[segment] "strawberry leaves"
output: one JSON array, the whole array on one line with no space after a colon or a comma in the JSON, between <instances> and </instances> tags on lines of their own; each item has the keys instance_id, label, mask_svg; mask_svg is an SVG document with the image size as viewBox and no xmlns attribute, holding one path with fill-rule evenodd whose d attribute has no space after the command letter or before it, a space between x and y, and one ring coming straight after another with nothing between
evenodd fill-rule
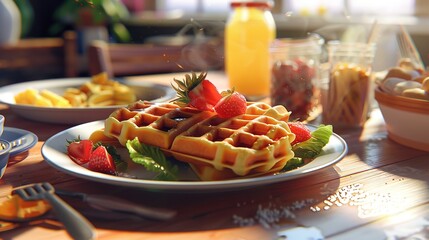
<instances>
[{"instance_id":1,"label":"strawberry leaves","mask_svg":"<svg viewBox=\"0 0 429 240\"><path fill-rule=\"evenodd\" d=\"M191 101L197 97L201 97L204 98L204 97L203 93L198 93L191 94L194 96L190 96L190 94L191 90L192 91L198 86L206 79L207 73L208 72L203 72L201 73L197 76L195 72L192 72L192 75L186 74L184 79L180 80L176 79L173 79L176 85L172 84L171 83L172 88L176 91L177 95L177 98L173 100L176 103L180 105L185 106L191 103Z\"/></svg>"},{"instance_id":2,"label":"strawberry leaves","mask_svg":"<svg viewBox=\"0 0 429 240\"><path fill-rule=\"evenodd\" d=\"M174 79L174 84L172 84L173 89L177 92L177 98L172 101L181 106L190 106L198 109L204 111L213 111L214 106L222 97L213 83L206 79L207 72L203 72L198 75L192 71L192 74L186 74L184 79L180 80Z\"/></svg>"},{"instance_id":3,"label":"strawberry leaves","mask_svg":"<svg viewBox=\"0 0 429 240\"><path fill-rule=\"evenodd\" d=\"M186 74L183 80L174 79L174 84L171 85L177 93L177 98L172 101L181 106L190 106L198 109L202 111L214 111L222 118L228 118L243 114L245 113L247 105L245 97L239 93L232 90L224 91L221 95L213 83L206 79L207 73L204 72L197 76L193 71L192 75Z\"/></svg>"}]
</instances>

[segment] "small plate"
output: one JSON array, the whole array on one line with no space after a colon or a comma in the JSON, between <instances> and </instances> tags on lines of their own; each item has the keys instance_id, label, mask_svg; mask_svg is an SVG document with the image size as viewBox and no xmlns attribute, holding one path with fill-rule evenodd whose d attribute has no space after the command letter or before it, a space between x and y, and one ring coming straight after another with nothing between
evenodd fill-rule
<instances>
[{"instance_id":1,"label":"small plate","mask_svg":"<svg viewBox=\"0 0 429 240\"><path fill-rule=\"evenodd\" d=\"M5 127L4 130L3 134L1 135L1 139L4 139L10 142L21 139L22 141L21 145L18 146L11 149L10 156L14 156L30 149L35 146L35 145L38 141L38 137L33 133L29 131L21 129L8 127Z\"/></svg>"},{"instance_id":2,"label":"small plate","mask_svg":"<svg viewBox=\"0 0 429 240\"><path fill-rule=\"evenodd\" d=\"M324 148L321 154L311 162L299 168L278 174L258 177L216 181L201 181L196 179L195 175L189 167L185 167L180 173L180 178L185 180L175 181L164 181L152 180L144 167L136 164L130 163L128 167L127 172L120 176L115 176L91 171L73 162L66 154L66 142L79 136L83 139L87 139L93 131L100 129L104 127L104 121L96 121L90 123L82 124L68 129L56 134L47 140L42 147L42 154L45 160L53 167L68 174L81 178L115 185L130 187L161 190L178 191L223 191L232 189L249 188L299 178L314 173L335 163L342 159L346 155L348 147L346 143L341 137L336 134L332 135L329 142ZM308 126L313 130L316 128Z\"/></svg>"},{"instance_id":3,"label":"small plate","mask_svg":"<svg viewBox=\"0 0 429 240\"><path fill-rule=\"evenodd\" d=\"M25 118L42 122L66 124L79 124L107 118L114 110L123 106L89 107L56 108L52 107L40 107L28 105L16 104L14 98L16 94L29 88L39 90L46 89L56 93L62 95L67 88L81 86L82 84L91 80L90 78L66 78L62 79L58 79L33 81L15 84L10 85L0 88L0 102L7 104L17 114ZM175 97L176 93L173 88L169 86L147 82L116 80L132 88L135 92L138 100L147 100L153 102L163 102L168 101Z\"/></svg>"}]
</instances>

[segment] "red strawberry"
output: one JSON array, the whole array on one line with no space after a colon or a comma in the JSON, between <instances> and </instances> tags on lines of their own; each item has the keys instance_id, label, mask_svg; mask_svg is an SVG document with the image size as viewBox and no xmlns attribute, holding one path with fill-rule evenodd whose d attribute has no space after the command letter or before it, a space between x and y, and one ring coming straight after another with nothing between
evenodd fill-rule
<instances>
[{"instance_id":1,"label":"red strawberry","mask_svg":"<svg viewBox=\"0 0 429 240\"><path fill-rule=\"evenodd\" d=\"M198 108L202 110L213 110L213 106L221 99L221 95L219 93L217 89L210 81L205 79L198 85L189 92L188 95L191 101L190 102L191 105ZM203 100L206 102L206 106L202 106L206 109L202 109L198 107L197 102Z\"/></svg>"},{"instance_id":2,"label":"red strawberry","mask_svg":"<svg viewBox=\"0 0 429 240\"><path fill-rule=\"evenodd\" d=\"M299 143L307 140L311 138L311 133L308 127L304 124L301 122L288 122L288 125L292 133L294 133L296 136L295 140L290 144L292 145L296 145L294 144Z\"/></svg>"},{"instance_id":3,"label":"red strawberry","mask_svg":"<svg viewBox=\"0 0 429 240\"><path fill-rule=\"evenodd\" d=\"M215 110L219 117L224 118L228 118L240 115L245 113L246 111L247 105L245 97L241 94L237 92L233 91L227 91L226 96L223 97L214 107Z\"/></svg>"},{"instance_id":4,"label":"red strawberry","mask_svg":"<svg viewBox=\"0 0 429 240\"><path fill-rule=\"evenodd\" d=\"M71 159L75 162L80 165L87 163L89 160L92 152L93 146L93 142L90 140L82 140L78 139L78 140L70 142L68 146L67 147L67 153L70 158Z\"/></svg>"},{"instance_id":5,"label":"red strawberry","mask_svg":"<svg viewBox=\"0 0 429 240\"><path fill-rule=\"evenodd\" d=\"M106 148L103 146L99 146L93 151L88 164L88 170L104 173L115 175L116 169L112 156L108 153Z\"/></svg>"},{"instance_id":6,"label":"red strawberry","mask_svg":"<svg viewBox=\"0 0 429 240\"><path fill-rule=\"evenodd\" d=\"M213 111L214 106L222 97L219 93L217 89L209 80L205 79L207 74L208 73L201 73L198 77L194 72L191 76L187 73L184 80L180 80L174 79L177 86L171 85L176 91L178 96L175 100L177 104L188 105L204 111Z\"/></svg>"}]
</instances>

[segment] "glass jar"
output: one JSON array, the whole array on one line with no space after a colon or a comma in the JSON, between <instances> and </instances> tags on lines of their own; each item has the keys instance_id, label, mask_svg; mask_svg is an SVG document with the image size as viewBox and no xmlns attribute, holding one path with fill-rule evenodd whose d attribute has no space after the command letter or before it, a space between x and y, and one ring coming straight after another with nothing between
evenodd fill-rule
<instances>
[{"instance_id":1,"label":"glass jar","mask_svg":"<svg viewBox=\"0 0 429 240\"><path fill-rule=\"evenodd\" d=\"M322 118L324 123L331 124L338 127L362 127L368 117L369 111L369 99L371 83L371 70L376 48L375 44L359 43L343 43L336 41L328 42L329 67L328 80L322 88L323 110Z\"/></svg>"},{"instance_id":2,"label":"glass jar","mask_svg":"<svg viewBox=\"0 0 429 240\"><path fill-rule=\"evenodd\" d=\"M232 11L227 22L225 30L225 66L230 88L234 88L239 92L246 96L247 100L255 100L262 97L267 97L269 94L270 76L269 55L269 49L270 45L275 38L276 31L274 19L270 11L272 5L272 1L232 1L231 5Z\"/></svg>"},{"instance_id":3,"label":"glass jar","mask_svg":"<svg viewBox=\"0 0 429 240\"><path fill-rule=\"evenodd\" d=\"M323 39L316 35L310 35L309 37L301 39L277 39L270 48L271 58L271 87L270 96L272 105L284 105L288 111L291 111L291 120L298 120L302 121L311 119L309 117L315 117L320 110L319 103L320 95L318 83L319 79L319 67L322 51Z\"/></svg>"}]
</instances>

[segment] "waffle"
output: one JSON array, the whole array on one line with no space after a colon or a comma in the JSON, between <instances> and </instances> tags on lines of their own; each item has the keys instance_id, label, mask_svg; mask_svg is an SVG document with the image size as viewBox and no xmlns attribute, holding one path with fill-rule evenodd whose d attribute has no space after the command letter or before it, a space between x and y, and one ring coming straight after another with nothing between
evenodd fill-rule
<instances>
[{"instance_id":1,"label":"waffle","mask_svg":"<svg viewBox=\"0 0 429 240\"><path fill-rule=\"evenodd\" d=\"M117 139L122 146L130 139L137 137L142 143L159 147L166 153L181 161L187 162L202 180L216 180L254 176L277 172L283 168L289 159L293 157L290 143L294 140L295 136L290 130L286 122L290 114L284 107L279 106L273 107L264 103L248 103L246 113L232 118L219 118L214 112L202 111L188 107L180 107L176 104L168 103L155 104L144 101L139 101L125 108L119 109L111 114L105 122L104 135L109 138Z\"/></svg>"},{"instance_id":2,"label":"waffle","mask_svg":"<svg viewBox=\"0 0 429 240\"><path fill-rule=\"evenodd\" d=\"M105 128L104 132L107 137L119 139L120 144L125 145L128 140L138 137L140 142L150 145L156 146L162 149L169 149L175 137L181 133L185 129L189 128L200 121L213 115L213 112L204 111L200 111L196 109L187 107L181 108L177 104L167 103L155 104L144 101L139 101L125 108L119 109L111 114L105 122Z\"/></svg>"}]
</instances>

